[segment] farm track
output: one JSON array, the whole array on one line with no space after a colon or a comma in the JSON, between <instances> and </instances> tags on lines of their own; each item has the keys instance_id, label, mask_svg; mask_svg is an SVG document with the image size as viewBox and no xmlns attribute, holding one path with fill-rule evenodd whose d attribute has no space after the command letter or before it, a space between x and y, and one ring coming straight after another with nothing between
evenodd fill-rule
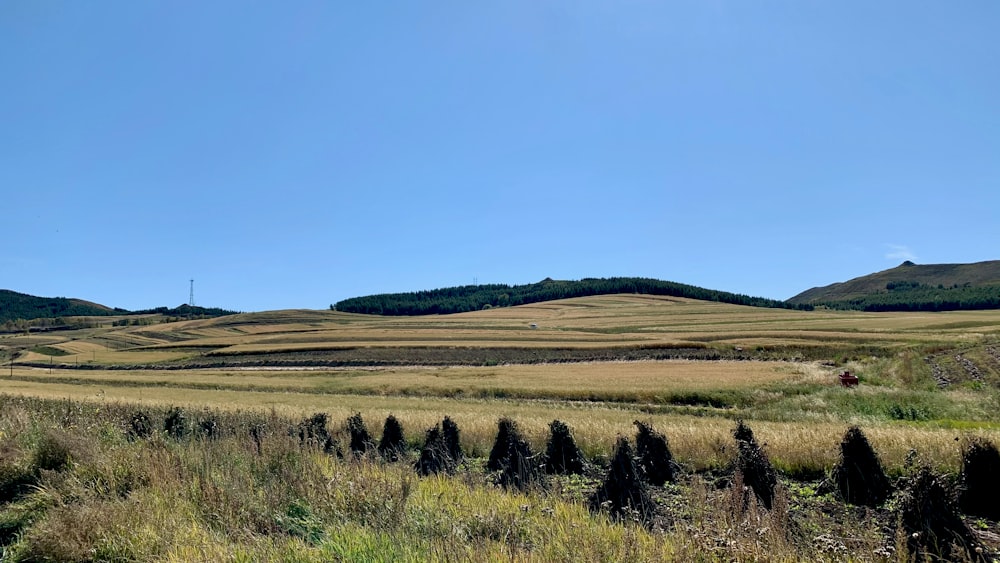
<instances>
[{"instance_id":1,"label":"farm track","mask_svg":"<svg viewBox=\"0 0 1000 563\"><path fill-rule=\"evenodd\" d=\"M960 354L956 354L954 358L964 369L969 377L975 381L979 382L983 382L983 376L981 371L976 364L967 358Z\"/></svg>"},{"instance_id":2,"label":"farm track","mask_svg":"<svg viewBox=\"0 0 1000 563\"><path fill-rule=\"evenodd\" d=\"M948 377L945 371L932 357L927 357L926 362L930 365L932 376L939 388L946 388L951 384L951 380Z\"/></svg>"}]
</instances>

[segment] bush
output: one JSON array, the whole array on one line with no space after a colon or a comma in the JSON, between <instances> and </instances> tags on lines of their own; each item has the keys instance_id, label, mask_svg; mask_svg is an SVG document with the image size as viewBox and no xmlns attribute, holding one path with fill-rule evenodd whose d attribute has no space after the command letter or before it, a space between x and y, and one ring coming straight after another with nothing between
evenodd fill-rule
<instances>
[{"instance_id":1,"label":"bush","mask_svg":"<svg viewBox=\"0 0 1000 563\"><path fill-rule=\"evenodd\" d=\"M154 430L152 421L148 414L144 411L139 410L132 413L127 422L127 435L130 440L143 439L150 437Z\"/></svg>"},{"instance_id":2,"label":"bush","mask_svg":"<svg viewBox=\"0 0 1000 563\"><path fill-rule=\"evenodd\" d=\"M634 459L631 446L626 438L619 436L617 440L609 470L602 484L591 497L589 505L591 511L607 510L615 520L633 520L649 524L655 513L655 507L644 482L640 479L639 472Z\"/></svg>"},{"instance_id":3,"label":"bush","mask_svg":"<svg viewBox=\"0 0 1000 563\"><path fill-rule=\"evenodd\" d=\"M425 441L415 466L417 473L423 476L441 473L452 473L456 467L455 462L450 455L440 427L436 426L429 429L426 433Z\"/></svg>"},{"instance_id":4,"label":"bush","mask_svg":"<svg viewBox=\"0 0 1000 563\"><path fill-rule=\"evenodd\" d=\"M219 437L219 433L220 431L218 423L214 417L210 417L199 421L199 425L198 425L201 436L207 439L214 439Z\"/></svg>"},{"instance_id":5,"label":"bush","mask_svg":"<svg viewBox=\"0 0 1000 563\"><path fill-rule=\"evenodd\" d=\"M639 460L639 467L643 477L653 485L660 486L675 480L675 470L673 458L666 437L652 428L649 424L637 420L633 423L639 428L636 438L636 450Z\"/></svg>"},{"instance_id":6,"label":"bush","mask_svg":"<svg viewBox=\"0 0 1000 563\"><path fill-rule=\"evenodd\" d=\"M885 501L891 491L892 487L879 459L863 432L856 426L851 426L845 434L840 446L841 456L832 473L832 477L842 498L849 504L876 507Z\"/></svg>"},{"instance_id":7,"label":"bush","mask_svg":"<svg viewBox=\"0 0 1000 563\"><path fill-rule=\"evenodd\" d=\"M981 546L971 531L961 518L954 502L952 493L945 485L941 477L935 474L928 467L923 467L918 472L900 499L899 523L907 538L907 547L914 560L985 560L982 554L975 549Z\"/></svg>"},{"instance_id":8,"label":"bush","mask_svg":"<svg viewBox=\"0 0 1000 563\"><path fill-rule=\"evenodd\" d=\"M346 423L347 429L350 435L350 442L349 447L352 453L358 457L363 455L374 448L374 442L366 426L360 413L356 413L347 419Z\"/></svg>"},{"instance_id":9,"label":"bush","mask_svg":"<svg viewBox=\"0 0 1000 563\"><path fill-rule=\"evenodd\" d=\"M327 413L316 413L298 424L297 430L301 446L321 448L326 454L344 457L339 444L330 434L327 427L328 417ZM261 436L263 432L262 427L258 425L250 430L259 454L261 449Z\"/></svg>"},{"instance_id":10,"label":"bush","mask_svg":"<svg viewBox=\"0 0 1000 563\"><path fill-rule=\"evenodd\" d=\"M164 430L170 436L175 439L181 439L188 435L190 431L189 424L185 411L179 407L172 407L164 421Z\"/></svg>"},{"instance_id":11,"label":"bush","mask_svg":"<svg viewBox=\"0 0 1000 563\"><path fill-rule=\"evenodd\" d=\"M487 464L487 469L498 472L496 482L505 488L513 488L524 490L530 486L543 484L541 469L527 442L521 435L515 422L505 417L498 420L498 433Z\"/></svg>"},{"instance_id":12,"label":"bush","mask_svg":"<svg viewBox=\"0 0 1000 563\"><path fill-rule=\"evenodd\" d=\"M399 457L405 453L406 445L402 427L398 420L391 413L386 419L384 423L382 436L378 446L378 451L382 457L388 461L393 462L398 461Z\"/></svg>"},{"instance_id":13,"label":"bush","mask_svg":"<svg viewBox=\"0 0 1000 563\"><path fill-rule=\"evenodd\" d=\"M580 451L567 425L559 420L554 420L549 424L550 436L546 447L544 469L547 474L582 474L584 470L584 456Z\"/></svg>"},{"instance_id":14,"label":"bush","mask_svg":"<svg viewBox=\"0 0 1000 563\"><path fill-rule=\"evenodd\" d=\"M1000 454L993 443L983 438L975 438L967 441L962 453L962 466L960 478L962 487L959 503L962 510L967 514L985 517L995 520L1000 520Z\"/></svg>"},{"instance_id":15,"label":"bush","mask_svg":"<svg viewBox=\"0 0 1000 563\"><path fill-rule=\"evenodd\" d=\"M751 489L764 507L770 510L773 503L777 481L777 475L766 454L756 441L752 431L741 419L733 432L738 448L735 471L740 474L743 484Z\"/></svg>"},{"instance_id":16,"label":"bush","mask_svg":"<svg viewBox=\"0 0 1000 563\"><path fill-rule=\"evenodd\" d=\"M445 416L442 422L441 427L444 442L447 448L449 454L453 461L457 464L461 463L464 457L460 441L460 430L457 424L449 417Z\"/></svg>"}]
</instances>

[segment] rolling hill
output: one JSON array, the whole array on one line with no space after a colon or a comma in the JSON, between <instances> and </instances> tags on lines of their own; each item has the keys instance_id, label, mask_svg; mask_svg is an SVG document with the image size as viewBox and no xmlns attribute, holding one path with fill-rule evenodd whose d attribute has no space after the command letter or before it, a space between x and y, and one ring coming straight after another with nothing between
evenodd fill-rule
<instances>
[{"instance_id":1,"label":"rolling hill","mask_svg":"<svg viewBox=\"0 0 1000 563\"><path fill-rule=\"evenodd\" d=\"M783 301L703 288L686 284L647 278L616 277L612 278L590 278L572 281L546 279L534 284L516 285L494 284L472 285L406 293L384 294L350 298L330 306L332 310L355 313L391 316L411 316L460 313L496 307L516 306L570 298L619 294L633 294L677 297L756 307L796 309L811 309L810 304L793 304Z\"/></svg>"},{"instance_id":2,"label":"rolling hill","mask_svg":"<svg viewBox=\"0 0 1000 563\"><path fill-rule=\"evenodd\" d=\"M0 322L12 321L18 319L25 319L52 318L68 316L106 316L125 312L95 303L78 299L59 297L39 297L7 290L0 290Z\"/></svg>"},{"instance_id":3,"label":"rolling hill","mask_svg":"<svg viewBox=\"0 0 1000 563\"><path fill-rule=\"evenodd\" d=\"M833 308L879 311L989 309L1000 308L1000 261L989 261L967 264L947 264L919 265L907 261L894 268L826 286L813 288L792 297L787 302L800 305L826 306Z\"/></svg>"}]
</instances>

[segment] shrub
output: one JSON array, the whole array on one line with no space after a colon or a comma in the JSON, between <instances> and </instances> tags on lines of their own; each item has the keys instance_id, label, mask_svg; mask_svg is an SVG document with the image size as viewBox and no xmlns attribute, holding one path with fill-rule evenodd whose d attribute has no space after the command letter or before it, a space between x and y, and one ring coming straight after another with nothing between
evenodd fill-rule
<instances>
[{"instance_id":1,"label":"shrub","mask_svg":"<svg viewBox=\"0 0 1000 563\"><path fill-rule=\"evenodd\" d=\"M383 458L391 462L398 461L399 457L405 452L406 446L403 430L401 425L394 415L389 414L384 423L382 436L378 446L378 451Z\"/></svg>"},{"instance_id":2,"label":"shrub","mask_svg":"<svg viewBox=\"0 0 1000 563\"><path fill-rule=\"evenodd\" d=\"M591 496L589 505L591 511L607 510L615 520L634 520L649 524L654 516L655 508L645 484L640 478L631 447L627 439L619 435L608 472L601 486Z\"/></svg>"},{"instance_id":3,"label":"shrub","mask_svg":"<svg viewBox=\"0 0 1000 563\"><path fill-rule=\"evenodd\" d=\"M297 427L297 432L302 446L320 448L327 454L344 457L339 444L330 434L327 427L328 417L327 413L317 413L302 420ZM263 430L261 425L257 425L250 429L259 455L261 448L261 437Z\"/></svg>"},{"instance_id":4,"label":"shrub","mask_svg":"<svg viewBox=\"0 0 1000 563\"><path fill-rule=\"evenodd\" d=\"M900 499L899 524L906 536L907 548L914 560L945 560L950 561L962 559L983 560L981 552L977 553L976 547L981 547L971 531L961 518L954 502L952 493L945 485L941 477L935 474L927 467L923 467L916 474Z\"/></svg>"},{"instance_id":5,"label":"shrub","mask_svg":"<svg viewBox=\"0 0 1000 563\"><path fill-rule=\"evenodd\" d=\"M832 477L840 494L845 501L851 504L875 507L879 505L888 497L892 487L879 459L863 432L856 426L851 426L845 434L840 446L841 456L832 473Z\"/></svg>"},{"instance_id":6,"label":"shrub","mask_svg":"<svg viewBox=\"0 0 1000 563\"><path fill-rule=\"evenodd\" d=\"M735 471L739 474L744 485L750 488L765 508L770 509L773 503L777 481L777 475L766 454L756 441L752 431L741 419L733 432L738 448Z\"/></svg>"},{"instance_id":7,"label":"shrub","mask_svg":"<svg viewBox=\"0 0 1000 563\"><path fill-rule=\"evenodd\" d=\"M546 447L544 469L547 474L582 474L584 470L584 457L580 451L567 425L559 420L554 420L549 424L550 436Z\"/></svg>"},{"instance_id":8,"label":"shrub","mask_svg":"<svg viewBox=\"0 0 1000 563\"><path fill-rule=\"evenodd\" d=\"M356 413L347 419L346 423L347 429L350 435L350 441L349 446L352 453L356 456L361 456L374 448L374 442L366 426L360 413Z\"/></svg>"},{"instance_id":9,"label":"shrub","mask_svg":"<svg viewBox=\"0 0 1000 563\"><path fill-rule=\"evenodd\" d=\"M457 424L449 417L445 416L442 422L441 427L444 442L447 448L449 454L453 461L457 464L461 463L464 457L461 446L460 439L460 430Z\"/></svg>"},{"instance_id":10,"label":"shrub","mask_svg":"<svg viewBox=\"0 0 1000 563\"><path fill-rule=\"evenodd\" d=\"M490 471L499 471L502 467L502 462L507 453L512 434L519 436L515 421L505 417L498 420L498 432L496 437L487 462L486 469Z\"/></svg>"},{"instance_id":11,"label":"shrub","mask_svg":"<svg viewBox=\"0 0 1000 563\"><path fill-rule=\"evenodd\" d=\"M427 430L425 440L415 467L418 474L425 476L441 473L452 473L455 468L455 462L450 455L440 427L436 426Z\"/></svg>"},{"instance_id":12,"label":"shrub","mask_svg":"<svg viewBox=\"0 0 1000 563\"><path fill-rule=\"evenodd\" d=\"M164 421L164 429L167 434L175 439L181 439L188 435L190 431L189 424L185 411L179 407L172 407Z\"/></svg>"},{"instance_id":13,"label":"shrub","mask_svg":"<svg viewBox=\"0 0 1000 563\"><path fill-rule=\"evenodd\" d=\"M198 426L201 436L208 439L214 439L219 437L219 425L214 417L210 417L200 421Z\"/></svg>"},{"instance_id":14,"label":"shrub","mask_svg":"<svg viewBox=\"0 0 1000 563\"><path fill-rule=\"evenodd\" d=\"M150 437L154 430L152 421L148 414L144 411L139 410L132 413L127 422L127 435L130 440L143 439Z\"/></svg>"},{"instance_id":15,"label":"shrub","mask_svg":"<svg viewBox=\"0 0 1000 563\"><path fill-rule=\"evenodd\" d=\"M1000 454L993 443L983 438L974 438L966 442L962 454L962 466L960 479L962 487L959 503L962 510L966 513L1000 521Z\"/></svg>"},{"instance_id":16,"label":"shrub","mask_svg":"<svg viewBox=\"0 0 1000 563\"><path fill-rule=\"evenodd\" d=\"M524 490L530 486L543 484L541 469L527 442L521 435L515 422L505 417L498 420L498 433L488 461L487 468L492 471L498 471L496 482L505 488L513 488Z\"/></svg>"},{"instance_id":17,"label":"shrub","mask_svg":"<svg viewBox=\"0 0 1000 563\"><path fill-rule=\"evenodd\" d=\"M643 477L653 485L659 486L675 480L674 462L666 437L652 428L649 424L637 420L633 423L639 428L636 438L636 450L639 460L639 467Z\"/></svg>"}]
</instances>

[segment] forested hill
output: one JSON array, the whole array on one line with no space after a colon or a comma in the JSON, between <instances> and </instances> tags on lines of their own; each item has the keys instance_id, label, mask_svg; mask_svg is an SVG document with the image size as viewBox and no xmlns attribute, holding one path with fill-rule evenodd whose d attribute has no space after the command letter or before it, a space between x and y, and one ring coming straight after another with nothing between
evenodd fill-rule
<instances>
[{"instance_id":1,"label":"forested hill","mask_svg":"<svg viewBox=\"0 0 1000 563\"><path fill-rule=\"evenodd\" d=\"M695 286L646 278L591 278L577 281L558 281L547 279L535 284L517 285L493 284L463 286L407 293L383 294L346 299L330 306L334 310L354 313L396 316L408 316L465 312L486 308L512 306L577 297L626 293L680 297L759 307L811 309L812 305L795 305L782 301L707 289Z\"/></svg>"},{"instance_id":2,"label":"forested hill","mask_svg":"<svg viewBox=\"0 0 1000 563\"><path fill-rule=\"evenodd\" d=\"M968 264L917 265L908 261L897 267L847 281L811 289L790 299L790 303L809 304L837 309L846 309L870 311L930 311L995 309L1000 308L1000 261L991 261Z\"/></svg>"},{"instance_id":3,"label":"forested hill","mask_svg":"<svg viewBox=\"0 0 1000 563\"><path fill-rule=\"evenodd\" d=\"M117 310L101 305L77 299L59 297L51 298L34 296L7 290L0 290L0 322L4 322L19 319L53 318L67 316L103 316L117 314L121 314L122 310Z\"/></svg>"},{"instance_id":4,"label":"forested hill","mask_svg":"<svg viewBox=\"0 0 1000 563\"><path fill-rule=\"evenodd\" d=\"M217 317L237 313L231 310L184 305L172 308L162 307L137 311L130 311L119 308L114 308L78 299L59 297L39 297L7 290L0 290L0 323L30 321L41 319L54 319L62 317L161 314L159 315L193 318Z\"/></svg>"}]
</instances>

